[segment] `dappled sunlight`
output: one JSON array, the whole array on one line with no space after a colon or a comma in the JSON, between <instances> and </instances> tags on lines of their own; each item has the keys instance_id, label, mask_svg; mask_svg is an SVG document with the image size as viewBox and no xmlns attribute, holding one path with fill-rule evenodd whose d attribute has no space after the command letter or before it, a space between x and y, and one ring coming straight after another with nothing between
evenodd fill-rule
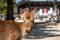
<instances>
[{"instance_id":1,"label":"dappled sunlight","mask_svg":"<svg viewBox=\"0 0 60 40\"><path fill-rule=\"evenodd\" d=\"M45 25L41 26L37 24L36 23L33 29L29 35L27 35L29 36L25 38L28 39L39 39L43 38L50 37L60 36L60 28L59 31L56 25L56 27L50 26L43 26Z\"/></svg>"}]
</instances>

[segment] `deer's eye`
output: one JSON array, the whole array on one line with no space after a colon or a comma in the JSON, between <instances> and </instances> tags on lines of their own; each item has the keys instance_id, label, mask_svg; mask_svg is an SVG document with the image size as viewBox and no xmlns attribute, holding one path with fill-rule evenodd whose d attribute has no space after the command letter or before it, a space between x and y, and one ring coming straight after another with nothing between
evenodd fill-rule
<instances>
[{"instance_id":1,"label":"deer's eye","mask_svg":"<svg viewBox=\"0 0 60 40\"><path fill-rule=\"evenodd\" d=\"M30 19L30 16L27 16L26 19Z\"/></svg>"}]
</instances>

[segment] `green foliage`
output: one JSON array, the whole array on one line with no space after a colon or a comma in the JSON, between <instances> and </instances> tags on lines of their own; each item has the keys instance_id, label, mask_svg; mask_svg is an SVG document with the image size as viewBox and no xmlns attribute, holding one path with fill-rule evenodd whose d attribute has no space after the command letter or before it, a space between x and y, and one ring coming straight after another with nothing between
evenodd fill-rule
<instances>
[{"instance_id":1,"label":"green foliage","mask_svg":"<svg viewBox=\"0 0 60 40\"><path fill-rule=\"evenodd\" d=\"M7 12L7 4L3 2L0 2L0 14L6 14Z\"/></svg>"}]
</instances>

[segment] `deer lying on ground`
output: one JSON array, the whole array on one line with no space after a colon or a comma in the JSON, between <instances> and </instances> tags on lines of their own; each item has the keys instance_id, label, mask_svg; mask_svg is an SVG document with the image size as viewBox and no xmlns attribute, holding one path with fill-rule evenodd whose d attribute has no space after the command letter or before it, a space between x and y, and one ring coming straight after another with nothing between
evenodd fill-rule
<instances>
[{"instance_id":1,"label":"deer lying on ground","mask_svg":"<svg viewBox=\"0 0 60 40\"><path fill-rule=\"evenodd\" d=\"M23 23L19 23L12 20L6 21L0 21L0 40L21 40L27 35L31 32L34 22L33 24L34 14L35 9L34 11L25 13L24 18L24 22Z\"/></svg>"}]
</instances>

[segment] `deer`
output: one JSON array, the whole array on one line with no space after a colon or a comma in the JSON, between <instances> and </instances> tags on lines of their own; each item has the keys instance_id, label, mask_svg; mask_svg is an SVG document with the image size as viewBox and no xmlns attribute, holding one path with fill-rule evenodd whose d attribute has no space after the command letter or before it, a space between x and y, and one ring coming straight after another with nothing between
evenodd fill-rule
<instances>
[{"instance_id":1,"label":"deer","mask_svg":"<svg viewBox=\"0 0 60 40\"><path fill-rule=\"evenodd\" d=\"M16 22L12 20L4 21L0 21L0 40L21 40L29 34L33 28L34 22L34 18L35 8L34 10L30 12L26 12L24 15L24 22L22 23Z\"/></svg>"}]
</instances>

